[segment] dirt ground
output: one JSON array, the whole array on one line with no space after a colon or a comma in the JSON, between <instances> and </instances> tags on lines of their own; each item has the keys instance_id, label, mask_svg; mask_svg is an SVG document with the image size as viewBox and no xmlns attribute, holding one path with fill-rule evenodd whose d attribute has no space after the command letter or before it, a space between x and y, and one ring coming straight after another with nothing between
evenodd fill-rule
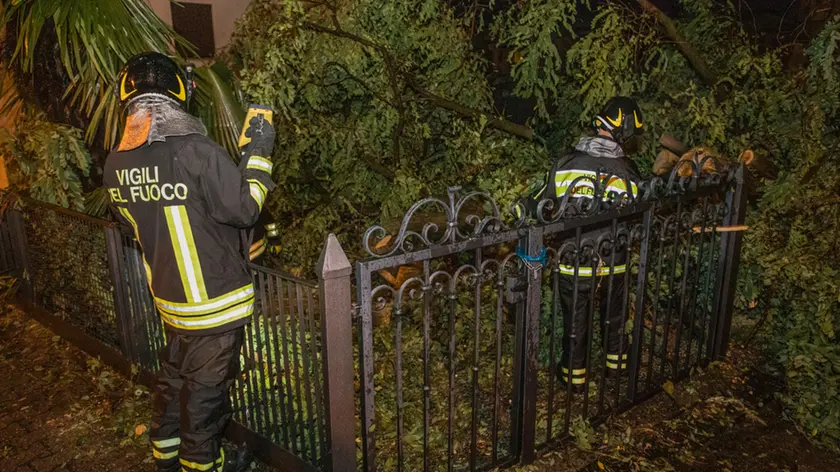
<instances>
[{"instance_id":1,"label":"dirt ground","mask_svg":"<svg viewBox=\"0 0 840 472\"><path fill-rule=\"evenodd\" d=\"M0 383L0 472L93 471L126 471L128 464L148 464L138 470L152 470L151 457L146 447L147 436L143 431L144 418L148 417L149 392L120 377L40 325L14 310L4 310L0 317L0 371L3 377Z\"/></svg>"},{"instance_id":2,"label":"dirt ground","mask_svg":"<svg viewBox=\"0 0 840 472\"><path fill-rule=\"evenodd\" d=\"M0 450L0 472L151 472L155 470L148 441L147 431L150 415L150 399L148 390L122 377L15 309L2 309L0 313ZM254 472L270 470L259 464Z\"/></svg>"},{"instance_id":3,"label":"dirt ground","mask_svg":"<svg viewBox=\"0 0 840 472\"><path fill-rule=\"evenodd\" d=\"M697 371L690 381L665 387L670 393L661 393L646 403L608 421L597 429L588 431L586 435L545 456L535 464L523 469L529 472L669 471L688 472L763 472L767 471L816 472L840 471L840 456L814 446L784 415L782 405L776 396L784 387L778 380L760 370L761 361L755 348L743 348L735 341L727 360Z\"/></svg>"},{"instance_id":4,"label":"dirt ground","mask_svg":"<svg viewBox=\"0 0 840 472\"><path fill-rule=\"evenodd\" d=\"M695 373L691 381L667 387L665 392L625 414L611 419L601 427L580 432L580 436L520 470L531 472L666 471L708 472L715 471L789 471L793 472L840 471L840 457L813 446L785 417L776 395L784 386L759 370L760 360L755 350L734 347L727 362L717 363ZM0 458L0 472L97 471L154 470L148 447L149 391L121 377L14 309L0 312ZM270 470L260 465L257 470Z\"/></svg>"}]
</instances>

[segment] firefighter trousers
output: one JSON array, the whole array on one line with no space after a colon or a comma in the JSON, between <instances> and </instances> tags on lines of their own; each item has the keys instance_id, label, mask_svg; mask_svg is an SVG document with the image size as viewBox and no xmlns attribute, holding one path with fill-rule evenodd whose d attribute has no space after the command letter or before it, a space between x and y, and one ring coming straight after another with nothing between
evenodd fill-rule
<instances>
[{"instance_id":1,"label":"firefighter trousers","mask_svg":"<svg viewBox=\"0 0 840 472\"><path fill-rule=\"evenodd\" d=\"M589 331L590 321L596 310L592 305L593 299L597 304L601 337L601 347L592 345L592 352L605 351L605 366L610 373L626 369L629 338L625 333L624 326L626 320L624 315L625 277L623 273L619 274L614 273L612 277L608 276L579 276L575 295L574 276L561 275L559 281L560 301L564 319L563 353L559 369L560 377L564 383L568 382L568 373L571 368L573 385L581 385L586 382L587 374L586 361L590 338L595 339ZM597 361L592 357L590 365ZM613 281L610 287L610 277ZM594 318L591 323L594 328Z\"/></svg>"},{"instance_id":2,"label":"firefighter trousers","mask_svg":"<svg viewBox=\"0 0 840 472\"><path fill-rule=\"evenodd\" d=\"M166 328L167 343L160 357L161 367L154 386L152 424L149 432L158 471L175 471L222 471L225 461L222 447L222 437L231 415L230 400L230 387L239 370L239 356L245 329L241 327L227 332L206 336L183 335Z\"/></svg>"}]
</instances>

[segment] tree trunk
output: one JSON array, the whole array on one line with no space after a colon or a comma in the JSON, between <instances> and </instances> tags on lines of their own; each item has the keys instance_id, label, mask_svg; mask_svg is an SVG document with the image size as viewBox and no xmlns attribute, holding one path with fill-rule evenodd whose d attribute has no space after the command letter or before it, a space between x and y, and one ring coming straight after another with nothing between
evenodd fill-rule
<instances>
[{"instance_id":1,"label":"tree trunk","mask_svg":"<svg viewBox=\"0 0 840 472\"><path fill-rule=\"evenodd\" d=\"M750 150L746 150L741 155L739 159L751 172L760 177L773 180L777 178L778 174L778 167L770 160L766 156L762 157Z\"/></svg>"},{"instance_id":2,"label":"tree trunk","mask_svg":"<svg viewBox=\"0 0 840 472\"><path fill-rule=\"evenodd\" d=\"M718 81L716 76L712 71L705 59L680 35L673 20L652 3L648 0L638 0L639 4L645 12L652 14L663 29L666 34L675 44L681 53L690 63L702 80L707 86L712 87L716 85Z\"/></svg>"}]
</instances>

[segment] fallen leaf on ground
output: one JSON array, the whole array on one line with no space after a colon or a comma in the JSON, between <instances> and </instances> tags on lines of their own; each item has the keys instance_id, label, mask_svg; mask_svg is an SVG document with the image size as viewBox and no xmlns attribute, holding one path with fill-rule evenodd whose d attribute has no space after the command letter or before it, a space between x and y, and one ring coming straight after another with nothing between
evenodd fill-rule
<instances>
[{"instance_id":1,"label":"fallen leaf on ground","mask_svg":"<svg viewBox=\"0 0 840 472\"><path fill-rule=\"evenodd\" d=\"M669 396L673 397L674 395L674 384L670 381L666 381L663 385L663 389Z\"/></svg>"}]
</instances>

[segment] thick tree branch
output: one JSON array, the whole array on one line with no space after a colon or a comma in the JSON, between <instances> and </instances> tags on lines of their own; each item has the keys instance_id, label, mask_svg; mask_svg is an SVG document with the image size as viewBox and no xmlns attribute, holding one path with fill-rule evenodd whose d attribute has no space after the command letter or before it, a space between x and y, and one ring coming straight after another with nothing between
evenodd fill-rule
<instances>
[{"instance_id":1,"label":"thick tree branch","mask_svg":"<svg viewBox=\"0 0 840 472\"><path fill-rule=\"evenodd\" d=\"M750 150L745 150L739 158L739 161L744 163L744 165L758 176L775 180L778 176L778 168L772 161L765 156L761 156Z\"/></svg>"},{"instance_id":2,"label":"thick tree branch","mask_svg":"<svg viewBox=\"0 0 840 472\"><path fill-rule=\"evenodd\" d=\"M652 3L648 0L638 0L639 4L644 11L652 14L663 29L668 37L674 42L681 53L689 62L707 86L713 87L717 84L718 79L702 56L680 35L673 20Z\"/></svg>"},{"instance_id":3,"label":"thick tree branch","mask_svg":"<svg viewBox=\"0 0 840 472\"><path fill-rule=\"evenodd\" d=\"M303 21L302 26L306 29L352 40L358 43L376 50L382 55L390 72L395 72L402 76L414 91L433 104L463 116L475 119L483 117L487 120L487 124L496 129L527 139L533 139L533 130L526 126L515 123L472 108L455 101L437 95L419 85L413 75L397 68L391 69L396 62L391 53L385 47L365 38L338 28L328 28L315 23Z\"/></svg>"},{"instance_id":4,"label":"thick tree branch","mask_svg":"<svg viewBox=\"0 0 840 472\"><path fill-rule=\"evenodd\" d=\"M663 148L667 149L677 155L680 156L687 152L689 148L672 136L668 135L662 135L660 139L660 144Z\"/></svg>"},{"instance_id":5,"label":"thick tree branch","mask_svg":"<svg viewBox=\"0 0 840 472\"><path fill-rule=\"evenodd\" d=\"M382 165L377 162L372 158L363 155L359 157L365 164L369 169L379 174L390 182L392 182L396 179L396 175L394 172Z\"/></svg>"},{"instance_id":6,"label":"thick tree branch","mask_svg":"<svg viewBox=\"0 0 840 472\"><path fill-rule=\"evenodd\" d=\"M461 115L477 119L483 117L487 119L487 124L492 127L505 132L527 139L533 139L533 130L529 127L512 122L472 108L455 101L440 96L423 88L413 78L408 81L409 86L420 95L438 107L446 109Z\"/></svg>"},{"instance_id":7,"label":"thick tree branch","mask_svg":"<svg viewBox=\"0 0 840 472\"><path fill-rule=\"evenodd\" d=\"M304 21L301 25L306 29L313 31L325 33L335 36L350 39L361 44L377 50L385 54L389 52L381 46L369 40L362 37L346 31L342 29L337 29L325 27L315 23Z\"/></svg>"}]
</instances>

